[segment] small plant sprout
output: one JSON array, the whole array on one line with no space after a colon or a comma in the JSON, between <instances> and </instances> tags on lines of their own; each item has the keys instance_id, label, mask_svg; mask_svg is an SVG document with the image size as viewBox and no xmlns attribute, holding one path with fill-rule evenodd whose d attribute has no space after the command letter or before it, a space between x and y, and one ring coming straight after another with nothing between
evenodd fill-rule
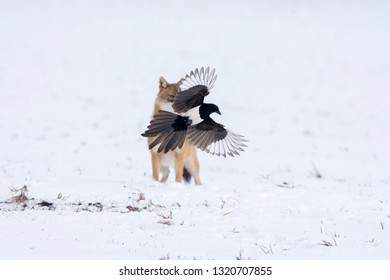
<instances>
[{"instance_id":1,"label":"small plant sprout","mask_svg":"<svg viewBox=\"0 0 390 280\"><path fill-rule=\"evenodd\" d=\"M264 254L269 255L273 255L273 252L272 245L271 243L268 247L263 245L260 245L260 248Z\"/></svg>"},{"instance_id":2,"label":"small plant sprout","mask_svg":"<svg viewBox=\"0 0 390 280\"><path fill-rule=\"evenodd\" d=\"M329 247L337 246L337 242L335 238L332 236L333 243L329 241L325 240L323 240L319 243L317 244L319 245Z\"/></svg>"},{"instance_id":3,"label":"small plant sprout","mask_svg":"<svg viewBox=\"0 0 390 280\"><path fill-rule=\"evenodd\" d=\"M237 255L236 260L250 260L251 258L250 257L245 259L243 256L243 249L240 249L238 256Z\"/></svg>"},{"instance_id":4,"label":"small plant sprout","mask_svg":"<svg viewBox=\"0 0 390 280\"><path fill-rule=\"evenodd\" d=\"M276 186L283 188L285 188L292 189L296 187L294 183L295 182L285 182L287 181L283 182L282 184L276 184Z\"/></svg>"},{"instance_id":5,"label":"small plant sprout","mask_svg":"<svg viewBox=\"0 0 390 280\"><path fill-rule=\"evenodd\" d=\"M57 196L57 199L65 201L66 200L70 197L69 196L65 196L61 191Z\"/></svg>"},{"instance_id":6,"label":"small plant sprout","mask_svg":"<svg viewBox=\"0 0 390 280\"><path fill-rule=\"evenodd\" d=\"M222 209L223 209L226 203L226 201L221 198L221 203L222 201L221 208Z\"/></svg>"},{"instance_id":7,"label":"small plant sprout","mask_svg":"<svg viewBox=\"0 0 390 280\"><path fill-rule=\"evenodd\" d=\"M316 167L314 163L312 163L312 168L311 175L316 178L319 179L323 178L323 176Z\"/></svg>"}]
</instances>

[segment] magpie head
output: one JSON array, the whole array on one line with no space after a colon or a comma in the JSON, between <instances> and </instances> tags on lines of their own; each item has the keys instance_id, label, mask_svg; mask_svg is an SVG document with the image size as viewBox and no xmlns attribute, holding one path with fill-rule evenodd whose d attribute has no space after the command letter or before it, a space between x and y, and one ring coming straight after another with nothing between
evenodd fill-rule
<instances>
[{"instance_id":1,"label":"magpie head","mask_svg":"<svg viewBox=\"0 0 390 280\"><path fill-rule=\"evenodd\" d=\"M200 108L200 115L202 119L205 119L211 115L209 114L216 113L220 115L221 115L221 113L217 105L213 104L208 104L204 103Z\"/></svg>"}]
</instances>

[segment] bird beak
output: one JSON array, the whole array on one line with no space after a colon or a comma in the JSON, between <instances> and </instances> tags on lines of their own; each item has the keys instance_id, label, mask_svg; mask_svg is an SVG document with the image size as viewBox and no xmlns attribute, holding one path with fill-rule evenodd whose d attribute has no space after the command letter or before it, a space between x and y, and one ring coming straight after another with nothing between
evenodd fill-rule
<instances>
[{"instance_id":1,"label":"bird beak","mask_svg":"<svg viewBox=\"0 0 390 280\"><path fill-rule=\"evenodd\" d=\"M216 112L217 113L220 115L221 115L221 113L218 109Z\"/></svg>"}]
</instances>

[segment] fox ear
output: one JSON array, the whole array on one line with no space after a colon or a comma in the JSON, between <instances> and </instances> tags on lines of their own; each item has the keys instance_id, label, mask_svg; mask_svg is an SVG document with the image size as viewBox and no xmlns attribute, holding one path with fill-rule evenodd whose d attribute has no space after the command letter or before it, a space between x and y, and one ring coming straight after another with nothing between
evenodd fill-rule
<instances>
[{"instance_id":1,"label":"fox ear","mask_svg":"<svg viewBox=\"0 0 390 280\"><path fill-rule=\"evenodd\" d=\"M184 80L183 78L181 79L177 82L178 87L179 86L181 86Z\"/></svg>"},{"instance_id":2,"label":"fox ear","mask_svg":"<svg viewBox=\"0 0 390 280\"><path fill-rule=\"evenodd\" d=\"M165 79L165 78L161 76L159 80L159 87L162 88L166 88L168 84L168 83Z\"/></svg>"}]
</instances>

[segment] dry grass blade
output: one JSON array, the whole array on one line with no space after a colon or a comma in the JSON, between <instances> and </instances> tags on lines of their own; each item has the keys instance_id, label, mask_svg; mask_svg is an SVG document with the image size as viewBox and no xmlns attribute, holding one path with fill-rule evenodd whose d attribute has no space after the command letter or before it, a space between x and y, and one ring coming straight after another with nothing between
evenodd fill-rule
<instances>
[{"instance_id":1,"label":"dry grass blade","mask_svg":"<svg viewBox=\"0 0 390 280\"><path fill-rule=\"evenodd\" d=\"M318 243L318 245L327 246L327 247L331 247L334 245L330 242L325 240L322 240L322 243Z\"/></svg>"},{"instance_id":2,"label":"dry grass blade","mask_svg":"<svg viewBox=\"0 0 390 280\"><path fill-rule=\"evenodd\" d=\"M318 243L318 245L330 247L337 246L337 242L335 238L333 236L332 238L334 243L332 243L326 240L322 240L322 243Z\"/></svg>"},{"instance_id":3,"label":"dry grass blade","mask_svg":"<svg viewBox=\"0 0 390 280\"><path fill-rule=\"evenodd\" d=\"M11 192L14 193L14 197L13 195L9 200L9 202L14 203L22 204L23 203L29 200L29 199L27 196L28 190L26 185L25 184L22 188L18 189L11 189Z\"/></svg>"},{"instance_id":4,"label":"dry grass blade","mask_svg":"<svg viewBox=\"0 0 390 280\"><path fill-rule=\"evenodd\" d=\"M171 210L168 215L162 214L164 213L159 213L158 216L159 216L163 219L161 220L160 220L156 223L167 225L172 225L173 223L173 215Z\"/></svg>"},{"instance_id":5,"label":"dry grass blade","mask_svg":"<svg viewBox=\"0 0 390 280\"><path fill-rule=\"evenodd\" d=\"M264 254L269 255L273 255L273 251L272 246L270 243L269 247L268 247L261 245L260 248Z\"/></svg>"},{"instance_id":6,"label":"dry grass blade","mask_svg":"<svg viewBox=\"0 0 390 280\"><path fill-rule=\"evenodd\" d=\"M172 220L160 220L156 223L167 225L172 225L173 224Z\"/></svg>"},{"instance_id":7,"label":"dry grass blade","mask_svg":"<svg viewBox=\"0 0 390 280\"><path fill-rule=\"evenodd\" d=\"M126 207L129 211L130 212L140 212L140 209L138 207L130 206L130 205Z\"/></svg>"}]
</instances>

